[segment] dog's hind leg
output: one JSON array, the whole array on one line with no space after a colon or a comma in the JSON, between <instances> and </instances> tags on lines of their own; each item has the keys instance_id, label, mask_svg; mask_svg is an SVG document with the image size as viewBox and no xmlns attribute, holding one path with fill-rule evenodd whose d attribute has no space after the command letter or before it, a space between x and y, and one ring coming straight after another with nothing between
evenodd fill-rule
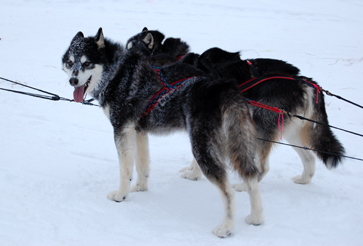
<instances>
[{"instance_id":1,"label":"dog's hind leg","mask_svg":"<svg viewBox=\"0 0 363 246\"><path fill-rule=\"evenodd\" d=\"M258 141L259 141L257 145L257 149L260 165L260 172L258 177L258 181L260 182L270 170L269 161L269 155L271 151L273 143L267 141L257 140Z\"/></svg>"},{"instance_id":2,"label":"dog's hind leg","mask_svg":"<svg viewBox=\"0 0 363 246\"><path fill-rule=\"evenodd\" d=\"M244 180L247 187L247 191L250 199L251 209L251 214L246 217L246 221L248 224L257 225L263 224L264 221L263 216L263 210L261 198L260 194L258 181L257 178L249 178L251 179L246 179Z\"/></svg>"},{"instance_id":3,"label":"dog's hind leg","mask_svg":"<svg viewBox=\"0 0 363 246\"><path fill-rule=\"evenodd\" d=\"M306 150L304 149L292 147L296 151L300 158L303 164L304 169L302 174L292 178L293 181L298 184L309 184L315 172L315 158L311 151ZM306 135L306 131L308 131L308 127L309 123L302 126L301 125L300 131L295 129L292 130L294 131L289 131L287 132L289 133L284 136L285 138L290 144L300 146L306 146L307 144L305 140L304 142L304 136ZM289 123L294 125L294 122ZM299 123L296 124L302 125L303 124Z\"/></svg>"},{"instance_id":4,"label":"dog's hind leg","mask_svg":"<svg viewBox=\"0 0 363 246\"><path fill-rule=\"evenodd\" d=\"M126 199L130 191L130 184L132 179L133 169L133 164L135 155L136 143L136 132L134 124L131 124L125 127L121 133L114 128L114 134L115 142L118 154L120 171L120 182L119 189L108 194L108 198L113 201L120 202Z\"/></svg>"},{"instance_id":5,"label":"dog's hind leg","mask_svg":"<svg viewBox=\"0 0 363 246\"><path fill-rule=\"evenodd\" d=\"M260 182L268 172L270 168L269 165L269 155L271 151L273 143L269 142L260 140L256 140L259 141L257 147L258 157L259 159L255 162L260 164L259 168L260 172L258 176L258 181ZM249 189L246 183L242 182L243 183L234 184L233 187L236 191L240 192L244 191L248 191Z\"/></svg>"},{"instance_id":6,"label":"dog's hind leg","mask_svg":"<svg viewBox=\"0 0 363 246\"><path fill-rule=\"evenodd\" d=\"M136 142L137 146L136 151L136 157L135 162L137 174L138 174L137 179L136 185L135 185L131 188L131 192L146 191L148 188L149 166L149 154L148 141L148 137L147 133L137 132L136 137Z\"/></svg>"},{"instance_id":7,"label":"dog's hind leg","mask_svg":"<svg viewBox=\"0 0 363 246\"><path fill-rule=\"evenodd\" d=\"M212 232L218 237L223 238L230 236L234 227L235 213L235 192L229 182L225 171L222 164L217 164L212 161L207 163L202 162L203 164L202 170L207 179L217 186L220 192L222 199L224 207L224 218L222 224L216 227Z\"/></svg>"},{"instance_id":8,"label":"dog's hind leg","mask_svg":"<svg viewBox=\"0 0 363 246\"><path fill-rule=\"evenodd\" d=\"M219 189L221 193L222 198L224 205L225 210L224 219L221 225L217 226L213 231L213 233L217 236L221 238L224 238L231 235L234 227L235 207L235 192L232 187L228 181L226 177L225 176L226 181L224 182L219 183L215 183Z\"/></svg>"},{"instance_id":9,"label":"dog's hind leg","mask_svg":"<svg viewBox=\"0 0 363 246\"><path fill-rule=\"evenodd\" d=\"M216 185L219 190L222 197L223 202L224 206L224 218L222 224L215 228L212 232L217 236L223 238L231 235L234 226L235 210L235 193L231 185L229 184L225 167L221 160L220 151L212 142L211 144L209 133L200 129L195 129L191 137L193 152L196 160L199 164L203 173L210 182Z\"/></svg>"},{"instance_id":10,"label":"dog's hind leg","mask_svg":"<svg viewBox=\"0 0 363 246\"><path fill-rule=\"evenodd\" d=\"M263 224L263 211L261 198L259 188L258 177L260 173L258 166L259 158L256 158L256 133L254 125L246 108L244 111L242 107L243 104L238 104L228 108L225 112L223 122L223 128L225 129L226 137L225 145L227 153L234 170L242 177L246 185L250 200L251 208L251 214L246 218L246 222L255 225Z\"/></svg>"}]
</instances>

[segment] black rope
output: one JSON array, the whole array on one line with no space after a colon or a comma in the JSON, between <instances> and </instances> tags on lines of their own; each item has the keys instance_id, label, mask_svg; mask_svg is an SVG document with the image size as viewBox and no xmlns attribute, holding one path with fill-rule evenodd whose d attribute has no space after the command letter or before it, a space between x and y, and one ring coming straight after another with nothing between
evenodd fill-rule
<instances>
[{"instance_id":1,"label":"black rope","mask_svg":"<svg viewBox=\"0 0 363 246\"><path fill-rule=\"evenodd\" d=\"M301 148L301 149L313 151L323 153L332 155L336 156L340 156L346 158L352 159L354 160L363 161L363 159L349 156L339 154L325 151L319 150L314 149L306 147L307 146L301 146L289 144L284 143L276 141L266 139L258 138L257 139L259 140L274 143L283 145L297 148Z\"/></svg>"},{"instance_id":2,"label":"black rope","mask_svg":"<svg viewBox=\"0 0 363 246\"><path fill-rule=\"evenodd\" d=\"M24 92L22 91L13 90L2 88L0 88L0 90L16 93L26 95L40 98L45 99L56 101L60 100L60 97L57 95L50 96L37 94Z\"/></svg>"},{"instance_id":3,"label":"black rope","mask_svg":"<svg viewBox=\"0 0 363 246\"><path fill-rule=\"evenodd\" d=\"M293 115L290 113L284 110L281 111L289 116L295 117L301 120L305 120L311 122L322 125L339 130L352 134L362 137L363 137L363 134L358 133L344 129L340 128L324 123L307 118L304 117L299 115Z\"/></svg>"},{"instance_id":4,"label":"black rope","mask_svg":"<svg viewBox=\"0 0 363 246\"><path fill-rule=\"evenodd\" d=\"M363 109L363 106L360 105L344 98L338 95L336 95L328 91L323 89L322 87L321 90L325 92L327 95L336 97L337 98L344 101L349 103L353 105Z\"/></svg>"},{"instance_id":5,"label":"black rope","mask_svg":"<svg viewBox=\"0 0 363 246\"><path fill-rule=\"evenodd\" d=\"M14 81L1 77L2 80L31 89L41 92L49 95L43 95L14 90L6 89L1 87L0 90L21 94L35 97L50 100L57 101L61 100L70 102L74 102L74 100L61 97L56 94L52 93L33 87ZM312 149L304 146L300 146L283 143L276 141L259 138L256 138L261 141L265 141L274 143L302 149L307 150L328 154L337 156L341 156L347 158L360 161L363 161L363 159L359 158L342 155L335 153L324 151ZM304 120L323 125L340 130L363 137L363 135L343 129L336 127L320 122L313 120L297 115L293 115L285 110L281 110L284 114ZM327 91L323 90L325 92L340 99L344 100L357 106L363 108L363 107L357 104L350 102L350 101L333 94ZM86 105L95 106L100 106L95 104L91 103L94 99L90 99L88 100L83 100L82 104Z\"/></svg>"},{"instance_id":6,"label":"black rope","mask_svg":"<svg viewBox=\"0 0 363 246\"><path fill-rule=\"evenodd\" d=\"M27 85L11 80L1 77L0 78L2 80L18 85L34 90L41 92L48 95L43 95L39 94L31 93L15 90L0 88L0 90L11 92L24 95L30 96L38 98L50 100L55 101L60 101L76 102L72 99L64 98L65 97L60 97L59 95L46 91L33 87ZM100 106L92 103L90 102L94 100L95 99L90 99L88 100L84 100L83 99L82 104L86 105L95 106Z\"/></svg>"},{"instance_id":7,"label":"black rope","mask_svg":"<svg viewBox=\"0 0 363 246\"><path fill-rule=\"evenodd\" d=\"M60 100L60 97L58 95L42 90L24 84L11 80L1 77L0 78L1 79L8 82L28 88L41 92L45 94L52 95L53 97L49 100ZM1 89L4 90L11 91L17 93L19 93L18 92L13 90ZM28 93L33 96L37 96L36 94ZM28 94L24 92L24 93L19 92L21 94L26 94L24 95ZM49 98L45 98L43 99L47 99ZM42 98L44 97L39 97Z\"/></svg>"}]
</instances>

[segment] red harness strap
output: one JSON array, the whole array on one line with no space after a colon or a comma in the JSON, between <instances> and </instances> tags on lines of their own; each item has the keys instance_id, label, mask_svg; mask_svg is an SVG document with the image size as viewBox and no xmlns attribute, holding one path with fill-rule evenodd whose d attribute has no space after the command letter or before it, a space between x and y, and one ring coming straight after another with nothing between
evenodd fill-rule
<instances>
[{"instance_id":1,"label":"red harness strap","mask_svg":"<svg viewBox=\"0 0 363 246\"><path fill-rule=\"evenodd\" d=\"M316 89L317 90L316 103L318 103L318 94L321 93L321 87L305 78L301 78L288 76L271 76L267 77L263 76L260 76L255 68L252 63L248 60L246 60L247 64L249 65L251 70L254 77L247 81L239 85L238 88L240 88L242 92L246 91L259 84L266 81L270 80L279 79L283 79L292 81L294 80L301 81Z\"/></svg>"},{"instance_id":2,"label":"red harness strap","mask_svg":"<svg viewBox=\"0 0 363 246\"><path fill-rule=\"evenodd\" d=\"M175 91L179 88L187 81L194 77L190 77L182 79L181 79L170 84L167 83L165 78L161 72L159 67L154 67L154 71L157 73L161 83L163 87L150 99L146 107L145 108L143 113L140 118L141 119L149 114L159 103L163 97Z\"/></svg>"},{"instance_id":3,"label":"red harness strap","mask_svg":"<svg viewBox=\"0 0 363 246\"><path fill-rule=\"evenodd\" d=\"M185 56L183 55L179 56L177 58L178 61L182 61L180 60Z\"/></svg>"},{"instance_id":4,"label":"red harness strap","mask_svg":"<svg viewBox=\"0 0 363 246\"><path fill-rule=\"evenodd\" d=\"M246 99L249 104L255 106L265 109L275 112L279 114L278 121L278 127L280 134L280 141L282 138L283 129L284 121L284 115L282 110L277 107L274 107L263 104L252 100ZM282 120L282 124L280 124L280 117Z\"/></svg>"},{"instance_id":5,"label":"red harness strap","mask_svg":"<svg viewBox=\"0 0 363 246\"><path fill-rule=\"evenodd\" d=\"M301 81L305 83L310 86L315 88L317 92L316 97L316 103L318 103L318 96L320 92L321 94L321 87L307 79L294 77L284 76L272 76L268 77L260 76L255 68L252 63L248 60L246 60L247 63L250 67L252 74L256 77L254 77L247 81L239 85L238 88L240 88L241 93L242 93L263 82L270 80L279 79L283 79L292 81L294 80ZM280 141L282 138L284 120L284 116L282 110L276 107L272 107L258 102L247 99L247 102L252 105L255 106L275 112L279 114L278 121L278 126L280 134ZM280 117L282 120L282 124L280 124Z\"/></svg>"},{"instance_id":6,"label":"red harness strap","mask_svg":"<svg viewBox=\"0 0 363 246\"><path fill-rule=\"evenodd\" d=\"M141 119L146 116L151 112L164 96L168 94L173 92L182 86L184 82L194 77L185 78L174 82L170 84L167 83L159 67L153 67L155 72L157 73L163 88L158 91L149 101L143 113L140 118ZM316 103L318 103L318 94L321 93L321 87L304 78L300 78L285 76L275 76L265 77L259 76L257 71L249 60L247 60L248 65L250 65L250 68L255 77L239 85L240 91L242 93L263 82L270 80L278 79L293 80L299 80L304 82L317 90ZM280 139L282 139L283 128L284 122L284 116L282 110L277 107L272 107L252 100L246 99L249 104L278 113L279 114L278 121L278 126L280 134ZM180 56L176 59L180 60L184 56ZM280 117L282 120L282 124L280 124Z\"/></svg>"},{"instance_id":7,"label":"red harness strap","mask_svg":"<svg viewBox=\"0 0 363 246\"><path fill-rule=\"evenodd\" d=\"M257 85L261 83L269 80L280 79L290 80L291 81L296 80L300 80L303 82L316 89L316 103L318 103L318 97L320 92L321 94L321 87L314 83L306 79L292 77L284 76L273 76L269 77L261 78L255 77L239 85L239 86L237 87L241 89L241 93L246 91Z\"/></svg>"}]
</instances>

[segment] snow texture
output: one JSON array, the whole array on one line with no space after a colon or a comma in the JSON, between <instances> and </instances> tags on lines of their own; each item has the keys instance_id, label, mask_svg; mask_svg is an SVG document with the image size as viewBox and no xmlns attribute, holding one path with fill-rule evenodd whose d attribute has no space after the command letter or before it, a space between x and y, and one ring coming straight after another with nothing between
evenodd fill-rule
<instances>
[{"instance_id":1,"label":"snow texture","mask_svg":"<svg viewBox=\"0 0 363 246\"><path fill-rule=\"evenodd\" d=\"M70 102L54 102L0 91L0 245L221 245L363 245L363 162L346 159L337 169L329 170L319 161L311 185L297 185L290 178L302 173L302 165L297 155L290 147L280 146L275 148L270 158L271 170L260 184L266 224L259 226L247 225L244 220L250 210L247 193L236 193L236 227L232 236L225 239L216 238L210 231L222 220L223 205L216 188L204 178L195 182L180 178L179 169L189 165L192 159L189 141L185 133L150 138L151 172L148 191L133 193L122 203L111 202L105 196L118 186L118 162L110 124L100 109ZM363 2L359 0L341 0L271 1L267 0L247 1L183 0L89 1L2 0L0 24L0 76L47 90L68 98L72 97L73 90L68 82L67 75L62 71L61 58L75 34L81 30L86 36L95 34L101 26L106 37L125 43L129 37L141 31L144 26L162 31L167 37L179 37L188 42L194 52L200 53L211 47L217 46L230 51L242 51L242 58L273 58L285 60L300 68L303 75L314 78L325 89L362 104L363 50ZM326 108L332 125L362 133L363 115L360 109L332 97L326 97ZM362 139L356 136L333 130L350 155L362 158ZM1 80L0 87L28 90ZM229 176L233 184L240 181L234 173Z\"/></svg>"}]
</instances>

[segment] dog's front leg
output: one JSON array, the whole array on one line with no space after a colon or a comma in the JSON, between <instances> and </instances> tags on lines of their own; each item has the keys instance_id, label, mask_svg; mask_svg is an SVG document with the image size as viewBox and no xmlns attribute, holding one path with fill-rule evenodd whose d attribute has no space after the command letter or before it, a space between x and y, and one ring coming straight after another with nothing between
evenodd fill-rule
<instances>
[{"instance_id":1,"label":"dog's front leg","mask_svg":"<svg viewBox=\"0 0 363 246\"><path fill-rule=\"evenodd\" d=\"M149 154L148 139L148 135L145 133L141 132L137 132L136 138L137 140L137 146L135 163L136 165L136 170L138 175L136 185L131 188L131 192L147 191L148 187L149 167Z\"/></svg>"},{"instance_id":2,"label":"dog's front leg","mask_svg":"<svg viewBox=\"0 0 363 246\"><path fill-rule=\"evenodd\" d=\"M130 191L130 184L132 179L133 167L136 145L136 132L134 124L131 124L121 130L114 129L114 134L115 142L118 154L120 170L120 184L119 189L108 194L108 198L113 201L120 202L126 199Z\"/></svg>"}]
</instances>

